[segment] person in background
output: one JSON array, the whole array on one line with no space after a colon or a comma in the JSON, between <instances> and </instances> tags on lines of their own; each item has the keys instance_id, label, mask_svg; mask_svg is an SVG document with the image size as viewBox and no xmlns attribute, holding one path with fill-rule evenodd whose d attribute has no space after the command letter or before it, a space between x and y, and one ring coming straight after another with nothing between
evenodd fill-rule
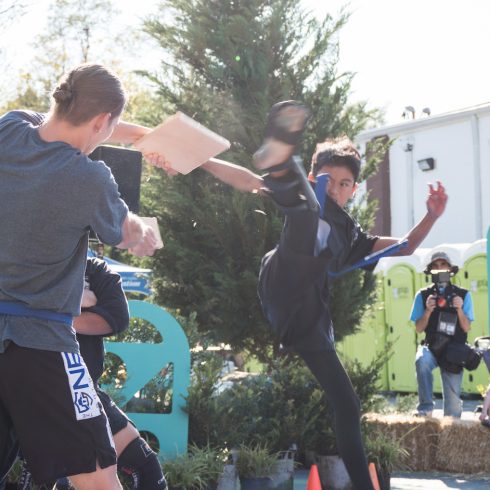
<instances>
[{"instance_id":1,"label":"person in background","mask_svg":"<svg viewBox=\"0 0 490 490\"><path fill-rule=\"evenodd\" d=\"M90 257L87 261L85 276L85 286L82 297L81 314L74 318L74 327L76 331L81 353L95 386L97 394L107 416L113 437L117 454L118 470L131 478L131 490L166 490L166 482L156 454L141 436L133 423L114 402L107 393L100 388L99 382L104 370L104 358L105 352L103 340L105 336L110 336L123 332L129 325L129 311L120 276L109 268L106 262L100 258ZM32 478L24 459L17 490L30 490ZM57 481L52 490L69 490L74 488L67 477Z\"/></svg>"},{"instance_id":2,"label":"person in background","mask_svg":"<svg viewBox=\"0 0 490 490\"><path fill-rule=\"evenodd\" d=\"M435 405L433 398L433 371L436 367L440 367L443 392L443 401L444 415L460 419L462 411L462 403L460 398L463 375L463 367L449 365L445 359L445 350L449 342L465 344L474 317L472 299L470 292L451 283L450 277L456 273L458 268L452 265L450 258L445 252L440 251L433 253L424 273L433 277L433 283L429 286L418 291L414 299L410 320L414 323L417 334L425 333L425 338L417 350L415 362L419 401L415 415L420 416L431 416Z\"/></svg>"}]
</instances>

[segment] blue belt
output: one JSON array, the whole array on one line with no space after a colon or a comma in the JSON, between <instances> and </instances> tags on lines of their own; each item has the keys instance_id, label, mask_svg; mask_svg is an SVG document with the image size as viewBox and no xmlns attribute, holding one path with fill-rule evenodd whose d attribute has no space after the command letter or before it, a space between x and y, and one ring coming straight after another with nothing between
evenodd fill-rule
<instances>
[{"instance_id":1,"label":"blue belt","mask_svg":"<svg viewBox=\"0 0 490 490\"><path fill-rule=\"evenodd\" d=\"M55 321L71 325L73 317L68 314L58 313L47 310L44 310L31 308L17 302L0 301L0 314L3 314L17 316L22 316Z\"/></svg>"}]
</instances>

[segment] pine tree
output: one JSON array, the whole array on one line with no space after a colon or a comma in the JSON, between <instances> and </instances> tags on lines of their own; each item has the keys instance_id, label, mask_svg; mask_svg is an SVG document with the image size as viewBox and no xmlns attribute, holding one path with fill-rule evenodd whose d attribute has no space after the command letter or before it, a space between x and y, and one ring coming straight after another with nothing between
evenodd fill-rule
<instances>
[{"instance_id":1,"label":"pine tree","mask_svg":"<svg viewBox=\"0 0 490 490\"><path fill-rule=\"evenodd\" d=\"M233 148L222 157L250 168L251 156L261 143L267 112L273 103L287 99L299 99L310 107L313 114L301 149L306 162L319 140L345 133L352 137L377 113L366 109L365 104L348 104L352 74L337 72L338 45L337 32L349 20L345 11L335 20L329 15L320 22L310 13L301 8L296 0L168 0L162 4L159 12L145 22L145 30L163 47L162 71L146 75L158 86L158 93L171 111L180 110L229 139ZM283 219L269 200L236 192L197 170L188 175L170 179L156 172L150 172L145 192L147 211L158 215L166 245L153 261L157 301L187 314L195 311L200 329L215 341L231 344L235 350L245 349L264 359L270 357L272 338L259 307L256 288L260 257L275 245ZM342 322L336 337L354 331L367 302L365 294L372 287L372 280L360 273L349 277L348 304L353 313L348 322ZM143 123L157 123L148 115Z\"/></svg>"}]
</instances>

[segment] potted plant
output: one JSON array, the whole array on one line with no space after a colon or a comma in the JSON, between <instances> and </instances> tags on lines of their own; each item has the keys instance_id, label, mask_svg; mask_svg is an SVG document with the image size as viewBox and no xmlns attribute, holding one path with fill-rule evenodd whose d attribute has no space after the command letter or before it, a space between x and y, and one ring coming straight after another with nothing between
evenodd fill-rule
<instances>
[{"instance_id":1,"label":"potted plant","mask_svg":"<svg viewBox=\"0 0 490 490\"><path fill-rule=\"evenodd\" d=\"M383 432L375 432L368 429L365 433L365 447L367 455L369 461L374 463L376 467L379 482L380 486L380 490L389 490L391 475L394 469L403 467L406 460L409 454L402 446L400 441L391 437Z\"/></svg>"},{"instance_id":2,"label":"potted plant","mask_svg":"<svg viewBox=\"0 0 490 490\"><path fill-rule=\"evenodd\" d=\"M180 455L173 460L163 462L163 469L170 490L210 490L218 488L218 484L222 478L226 464L227 456L224 452L208 446L201 448L195 446L191 446L187 454ZM232 490L235 488L228 485L220 486L224 490Z\"/></svg>"},{"instance_id":3,"label":"potted plant","mask_svg":"<svg viewBox=\"0 0 490 490\"><path fill-rule=\"evenodd\" d=\"M267 446L258 445L252 446L240 445L236 457L236 466L238 475L240 480L241 490L260 490L269 489L273 476L276 471L278 459L278 454L270 452Z\"/></svg>"},{"instance_id":4,"label":"potted plant","mask_svg":"<svg viewBox=\"0 0 490 490\"><path fill-rule=\"evenodd\" d=\"M351 481L342 458L338 454L336 439L333 427L334 426L332 413L325 404L320 411L321 418L316 418L312 424L306 428L304 442L308 449L305 452L305 464L310 467L313 463L317 465L320 479L323 487L332 490L347 490L352 488Z\"/></svg>"},{"instance_id":5,"label":"potted plant","mask_svg":"<svg viewBox=\"0 0 490 490\"><path fill-rule=\"evenodd\" d=\"M288 451L279 451L275 470L271 477L270 488L277 490L294 490L294 473L296 465L295 458L297 447L294 443Z\"/></svg>"}]
</instances>

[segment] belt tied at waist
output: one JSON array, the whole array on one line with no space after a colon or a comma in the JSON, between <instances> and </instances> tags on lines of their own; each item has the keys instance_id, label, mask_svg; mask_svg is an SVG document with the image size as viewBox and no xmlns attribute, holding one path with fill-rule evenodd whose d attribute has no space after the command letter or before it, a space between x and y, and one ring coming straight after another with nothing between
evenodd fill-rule
<instances>
[{"instance_id":1,"label":"belt tied at waist","mask_svg":"<svg viewBox=\"0 0 490 490\"><path fill-rule=\"evenodd\" d=\"M29 307L17 302L5 301L0 301L0 314L16 316L22 316L48 320L64 323L71 326L73 318L70 314L59 313L48 310L37 309Z\"/></svg>"}]
</instances>

